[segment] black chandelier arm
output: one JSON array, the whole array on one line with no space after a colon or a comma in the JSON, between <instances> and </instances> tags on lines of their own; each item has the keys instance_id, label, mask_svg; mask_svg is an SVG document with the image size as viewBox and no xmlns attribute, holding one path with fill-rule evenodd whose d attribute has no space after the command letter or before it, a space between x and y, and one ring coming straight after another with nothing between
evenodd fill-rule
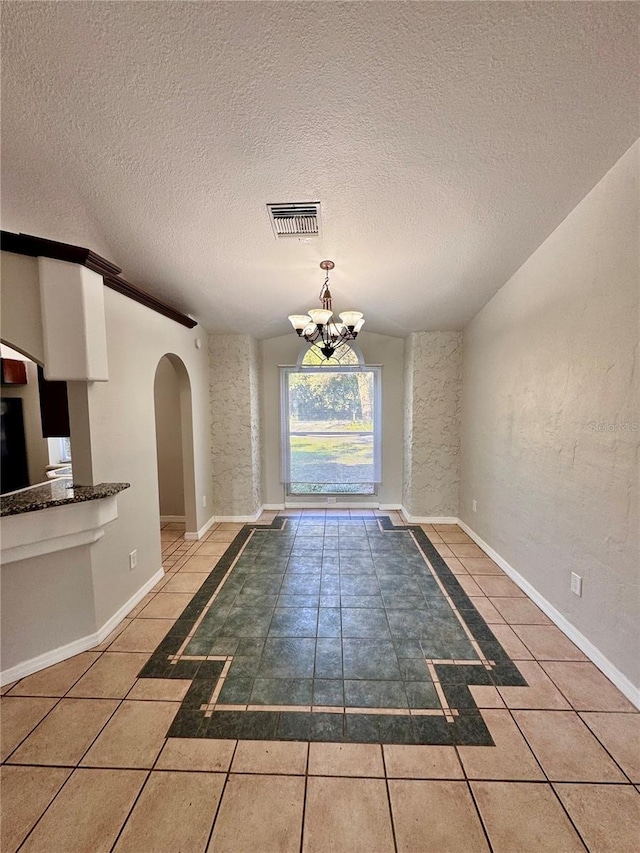
<instances>
[{"instance_id":1,"label":"black chandelier arm","mask_svg":"<svg viewBox=\"0 0 640 853\"><path fill-rule=\"evenodd\" d=\"M347 327L342 332L338 332L334 323L320 325L316 325L312 332L300 333L308 343L315 343L320 340L326 346L336 348L342 344L356 339L358 333Z\"/></svg>"}]
</instances>

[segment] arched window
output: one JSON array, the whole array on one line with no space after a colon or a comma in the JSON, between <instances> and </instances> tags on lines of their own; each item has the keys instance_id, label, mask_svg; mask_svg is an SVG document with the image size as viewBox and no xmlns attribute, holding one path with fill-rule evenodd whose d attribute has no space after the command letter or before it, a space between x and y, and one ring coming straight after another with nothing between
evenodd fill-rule
<instances>
[{"instance_id":1,"label":"arched window","mask_svg":"<svg viewBox=\"0 0 640 853\"><path fill-rule=\"evenodd\" d=\"M317 345L313 344L309 345L306 349L302 349L298 360L298 366L326 367L344 365L364 365L362 354L355 346L345 343L337 348L330 359L326 359Z\"/></svg>"},{"instance_id":2,"label":"arched window","mask_svg":"<svg viewBox=\"0 0 640 853\"><path fill-rule=\"evenodd\" d=\"M380 480L381 464L380 367L365 365L360 350L350 344L344 344L337 348L332 358L326 360L317 346L311 345L302 349L296 367L281 367L282 439L282 480L291 495L373 495Z\"/></svg>"}]
</instances>

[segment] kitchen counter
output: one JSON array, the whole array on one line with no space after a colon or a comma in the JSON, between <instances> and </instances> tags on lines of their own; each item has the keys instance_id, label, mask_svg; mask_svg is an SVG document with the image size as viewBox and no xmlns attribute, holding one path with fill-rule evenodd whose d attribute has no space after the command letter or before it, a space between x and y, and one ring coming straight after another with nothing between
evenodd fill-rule
<instances>
[{"instance_id":1,"label":"kitchen counter","mask_svg":"<svg viewBox=\"0 0 640 853\"><path fill-rule=\"evenodd\" d=\"M98 500L114 496L130 487L130 483L103 483L93 486L78 486L66 479L57 479L19 491L1 496L0 516L4 517L42 510L66 505Z\"/></svg>"}]
</instances>

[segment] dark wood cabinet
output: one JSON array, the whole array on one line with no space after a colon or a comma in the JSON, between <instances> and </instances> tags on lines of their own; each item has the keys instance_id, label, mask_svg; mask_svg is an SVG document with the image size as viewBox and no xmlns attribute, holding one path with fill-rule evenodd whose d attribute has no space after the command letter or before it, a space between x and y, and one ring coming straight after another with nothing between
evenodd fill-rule
<instances>
[{"instance_id":1,"label":"dark wood cabinet","mask_svg":"<svg viewBox=\"0 0 640 853\"><path fill-rule=\"evenodd\" d=\"M0 361L1 384L6 385L24 385L28 383L26 363L22 360L2 358Z\"/></svg>"},{"instance_id":2,"label":"dark wood cabinet","mask_svg":"<svg viewBox=\"0 0 640 853\"><path fill-rule=\"evenodd\" d=\"M49 381L45 379L42 368L38 365L38 381L40 397L40 407L42 427L42 434L44 438L57 437L70 437L69 414L67 392L67 383L63 381Z\"/></svg>"}]
</instances>

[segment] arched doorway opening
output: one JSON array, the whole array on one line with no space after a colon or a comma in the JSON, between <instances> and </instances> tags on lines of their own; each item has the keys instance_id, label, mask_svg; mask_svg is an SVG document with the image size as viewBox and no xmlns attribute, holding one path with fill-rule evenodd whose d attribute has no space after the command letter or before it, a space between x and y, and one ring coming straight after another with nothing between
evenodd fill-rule
<instances>
[{"instance_id":1,"label":"arched doorway opening","mask_svg":"<svg viewBox=\"0 0 640 853\"><path fill-rule=\"evenodd\" d=\"M156 442L158 473L158 491L160 521L173 524L184 524L185 533L197 533L193 436L192 404L190 380L185 365L179 357L173 354L165 354L157 365L154 382L154 397L156 428Z\"/></svg>"}]
</instances>

